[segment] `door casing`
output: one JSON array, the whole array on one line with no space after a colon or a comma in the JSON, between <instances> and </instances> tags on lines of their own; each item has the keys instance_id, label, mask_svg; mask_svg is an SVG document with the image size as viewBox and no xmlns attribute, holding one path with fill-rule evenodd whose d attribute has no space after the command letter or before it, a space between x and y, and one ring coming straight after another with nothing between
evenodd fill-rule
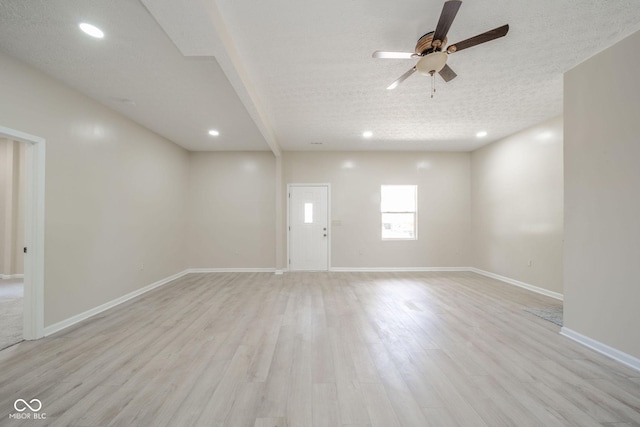
<instances>
[{"instance_id":1,"label":"door casing","mask_svg":"<svg viewBox=\"0 0 640 427\"><path fill-rule=\"evenodd\" d=\"M23 337L27 340L34 340L44 336L44 249L45 223L44 219L45 205L45 142L43 138L8 128L0 126L0 137L26 144L25 175L25 245L28 249L24 263L24 295L23 304L24 308Z\"/></svg>"}]
</instances>

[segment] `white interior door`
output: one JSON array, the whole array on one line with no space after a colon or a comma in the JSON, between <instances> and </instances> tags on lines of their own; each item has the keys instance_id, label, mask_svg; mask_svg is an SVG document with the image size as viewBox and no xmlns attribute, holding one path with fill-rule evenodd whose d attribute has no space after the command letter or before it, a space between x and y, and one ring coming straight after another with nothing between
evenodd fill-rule
<instances>
[{"instance_id":1,"label":"white interior door","mask_svg":"<svg viewBox=\"0 0 640 427\"><path fill-rule=\"evenodd\" d=\"M328 186L324 185L316 186L289 186L289 269L299 271L328 271Z\"/></svg>"}]
</instances>

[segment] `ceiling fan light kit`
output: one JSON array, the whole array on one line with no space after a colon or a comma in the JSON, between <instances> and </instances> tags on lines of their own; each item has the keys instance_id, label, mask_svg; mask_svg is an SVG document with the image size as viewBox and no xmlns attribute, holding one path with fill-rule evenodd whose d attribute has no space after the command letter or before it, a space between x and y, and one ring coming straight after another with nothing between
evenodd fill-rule
<instances>
[{"instance_id":1,"label":"ceiling fan light kit","mask_svg":"<svg viewBox=\"0 0 640 427\"><path fill-rule=\"evenodd\" d=\"M444 4L436 29L423 35L418 41L415 48L415 52L394 52L376 51L371 55L375 58L390 59L407 59L421 57L416 65L387 87L387 89L394 89L416 71L432 78L432 88L431 95L432 99L435 91L435 74L438 73L447 83L458 75L447 65L448 55L507 35L510 26L505 25L451 45L447 47L447 34L463 0L447 0Z\"/></svg>"},{"instance_id":2,"label":"ceiling fan light kit","mask_svg":"<svg viewBox=\"0 0 640 427\"><path fill-rule=\"evenodd\" d=\"M442 70L446 64L448 56L445 52L440 51L438 52L434 52L422 57L416 65L416 71L424 75L431 75Z\"/></svg>"}]
</instances>

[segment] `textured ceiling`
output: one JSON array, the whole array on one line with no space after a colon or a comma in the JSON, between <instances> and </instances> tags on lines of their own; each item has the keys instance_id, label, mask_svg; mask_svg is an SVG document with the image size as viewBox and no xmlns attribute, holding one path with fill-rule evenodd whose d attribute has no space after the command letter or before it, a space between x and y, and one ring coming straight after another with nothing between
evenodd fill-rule
<instances>
[{"instance_id":1,"label":"textured ceiling","mask_svg":"<svg viewBox=\"0 0 640 427\"><path fill-rule=\"evenodd\" d=\"M506 37L450 56L448 63L459 76L448 84L438 77L435 99L429 98L430 79L416 74L392 91L384 89L417 61L371 59L373 50L412 51L418 37L435 28L442 5L442 0L327 0L320 2L284 0L193 0L186 2L159 0L92 2L80 0L0 0L0 49L36 66L183 146L195 150L223 149L324 150L470 150L562 113L562 73L640 28L640 1L634 0L541 0L522 2L504 0L464 1L448 35L452 43L508 23L511 30ZM98 43L77 33L76 24L81 19L91 20L106 31L109 36ZM203 133L210 127L219 127L223 135L214 142ZM486 130L490 135L481 141L474 137L478 130ZM366 141L361 135L365 129L375 134ZM135 106L115 99L134 99Z\"/></svg>"}]
</instances>

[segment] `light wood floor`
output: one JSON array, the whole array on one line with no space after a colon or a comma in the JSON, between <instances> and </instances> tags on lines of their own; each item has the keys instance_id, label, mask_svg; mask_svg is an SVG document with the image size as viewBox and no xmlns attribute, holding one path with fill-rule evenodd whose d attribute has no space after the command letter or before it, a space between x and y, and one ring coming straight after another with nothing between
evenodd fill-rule
<instances>
[{"instance_id":1,"label":"light wood floor","mask_svg":"<svg viewBox=\"0 0 640 427\"><path fill-rule=\"evenodd\" d=\"M363 426L599 426L640 425L640 374L558 335L559 327L523 311L524 306L545 307L559 302L471 273L288 273L281 277L268 273L192 274L44 340L22 343L0 352L0 424L19 425L8 417L17 398L41 399L47 422L24 421L23 425L86 426Z\"/></svg>"},{"instance_id":2,"label":"light wood floor","mask_svg":"<svg viewBox=\"0 0 640 427\"><path fill-rule=\"evenodd\" d=\"M23 340L23 304L24 286L23 279L0 279L0 350L15 344Z\"/></svg>"}]
</instances>

